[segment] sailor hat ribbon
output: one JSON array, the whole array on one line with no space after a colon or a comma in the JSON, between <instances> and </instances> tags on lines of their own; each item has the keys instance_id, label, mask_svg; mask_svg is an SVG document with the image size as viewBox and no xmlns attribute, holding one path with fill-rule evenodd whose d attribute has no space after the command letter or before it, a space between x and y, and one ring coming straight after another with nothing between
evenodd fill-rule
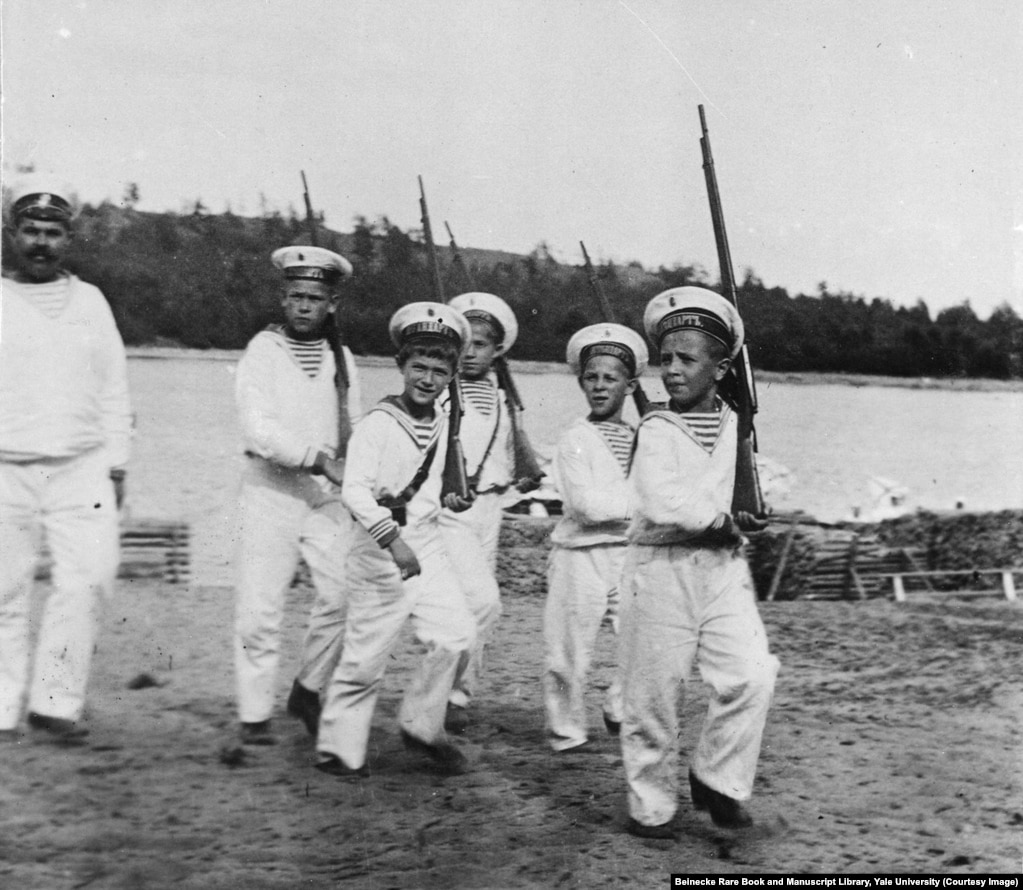
<instances>
[{"instance_id":1,"label":"sailor hat ribbon","mask_svg":"<svg viewBox=\"0 0 1023 890\"><path fill-rule=\"evenodd\" d=\"M646 368L648 360L648 346L640 335L628 327L613 323L599 323L582 328L571 337L566 347L566 359L574 374L581 375L590 359L598 355L609 355L619 359L625 365L630 378L642 375Z\"/></svg>"},{"instance_id":2,"label":"sailor hat ribbon","mask_svg":"<svg viewBox=\"0 0 1023 890\"><path fill-rule=\"evenodd\" d=\"M467 292L450 299L449 305L461 312L470 322L474 319L482 320L494 329L498 347L497 354L502 355L508 351L516 341L518 334L518 324L514 313L510 307L502 298L488 292Z\"/></svg>"},{"instance_id":3,"label":"sailor hat ribbon","mask_svg":"<svg viewBox=\"0 0 1023 890\"><path fill-rule=\"evenodd\" d=\"M697 330L725 345L734 360L744 341L744 325L736 309L728 300L716 293L702 287L686 286L663 291L650 300L644 313L644 329L650 341L658 347L665 336L672 331L690 329Z\"/></svg>"},{"instance_id":4,"label":"sailor hat ribbon","mask_svg":"<svg viewBox=\"0 0 1023 890\"><path fill-rule=\"evenodd\" d=\"M353 267L345 258L338 254L320 247L300 245L282 247L272 253L271 260L276 267L282 270L287 280L298 279L317 280L331 283L352 274Z\"/></svg>"},{"instance_id":5,"label":"sailor hat ribbon","mask_svg":"<svg viewBox=\"0 0 1023 890\"><path fill-rule=\"evenodd\" d=\"M410 340L420 337L437 337L451 341L462 351L471 339L471 326L463 314L448 304L432 302L414 302L401 307L391 318L389 324L389 332L392 342L399 348Z\"/></svg>"},{"instance_id":6,"label":"sailor hat ribbon","mask_svg":"<svg viewBox=\"0 0 1023 890\"><path fill-rule=\"evenodd\" d=\"M31 175L15 185L11 197L11 217L15 225L23 217L49 221L70 222L74 214L73 208L66 187L51 177L40 175Z\"/></svg>"}]
</instances>

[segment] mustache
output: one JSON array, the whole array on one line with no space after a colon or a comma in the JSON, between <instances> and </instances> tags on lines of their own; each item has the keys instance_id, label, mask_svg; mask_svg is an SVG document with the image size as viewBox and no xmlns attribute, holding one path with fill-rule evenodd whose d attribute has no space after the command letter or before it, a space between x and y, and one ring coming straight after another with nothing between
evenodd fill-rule
<instances>
[{"instance_id":1,"label":"mustache","mask_svg":"<svg viewBox=\"0 0 1023 890\"><path fill-rule=\"evenodd\" d=\"M50 250L43 248L37 248L27 252L26 256L31 259L52 259L54 255Z\"/></svg>"}]
</instances>

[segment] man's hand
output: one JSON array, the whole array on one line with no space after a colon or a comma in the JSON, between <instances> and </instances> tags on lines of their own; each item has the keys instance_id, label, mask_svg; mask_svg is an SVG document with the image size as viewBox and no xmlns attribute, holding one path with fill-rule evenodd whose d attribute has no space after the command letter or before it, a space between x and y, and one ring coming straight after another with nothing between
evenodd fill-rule
<instances>
[{"instance_id":1,"label":"man's hand","mask_svg":"<svg viewBox=\"0 0 1023 890\"><path fill-rule=\"evenodd\" d=\"M746 511L740 511L735 516L735 523L739 529L745 532L754 532L763 531L767 526L769 522L767 517L760 518Z\"/></svg>"},{"instance_id":2,"label":"man's hand","mask_svg":"<svg viewBox=\"0 0 1023 890\"><path fill-rule=\"evenodd\" d=\"M444 496L443 503L446 508L456 512L462 512L466 510L473 504L475 497L471 495L468 499L464 499L452 492L450 492Z\"/></svg>"},{"instance_id":3,"label":"man's hand","mask_svg":"<svg viewBox=\"0 0 1023 890\"><path fill-rule=\"evenodd\" d=\"M420 574L421 568L416 555L400 536L392 541L387 548L390 552L401 574L402 580L407 580Z\"/></svg>"}]
</instances>

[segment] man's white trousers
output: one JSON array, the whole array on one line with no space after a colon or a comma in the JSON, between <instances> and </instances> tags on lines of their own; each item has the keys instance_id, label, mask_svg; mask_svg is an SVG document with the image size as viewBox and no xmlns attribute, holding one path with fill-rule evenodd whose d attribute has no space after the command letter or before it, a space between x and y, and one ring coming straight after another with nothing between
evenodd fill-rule
<instances>
[{"instance_id":1,"label":"man's white trousers","mask_svg":"<svg viewBox=\"0 0 1023 890\"><path fill-rule=\"evenodd\" d=\"M501 613L500 593L496 577L498 541L502 517L501 505L502 495L495 492L478 495L469 510L457 513L446 509L441 511L439 522L443 539L469 608L476 620L476 641L470 653L467 665L458 678L450 697L451 703L459 707L467 707L472 696L478 692L485 663L485 647Z\"/></svg>"},{"instance_id":2,"label":"man's white trousers","mask_svg":"<svg viewBox=\"0 0 1023 890\"><path fill-rule=\"evenodd\" d=\"M355 770L365 764L373 713L388 662L406 621L411 620L416 639L427 649L406 690L398 715L401 730L431 745L446 738L443 726L448 696L456 675L475 639L475 621L466 604L438 530L433 524L402 530L402 538L415 553L422 570L420 575L403 582L393 558L359 526L347 560L348 611L343 652L325 693L317 742L318 751L339 757L345 765Z\"/></svg>"},{"instance_id":3,"label":"man's white trousers","mask_svg":"<svg viewBox=\"0 0 1023 890\"><path fill-rule=\"evenodd\" d=\"M299 679L309 690L318 691L332 672L343 640L345 592L343 569L346 549L350 545L354 523L335 491L325 491L307 471L287 469L258 458L246 459L239 504L239 542L236 567L237 585L234 645L239 718L243 722L260 722L271 718L280 653L280 635L286 593L292 582L301 556L308 565L316 593L305 641Z\"/></svg>"},{"instance_id":4,"label":"man's white trousers","mask_svg":"<svg viewBox=\"0 0 1023 890\"><path fill-rule=\"evenodd\" d=\"M111 596L118 563L118 520L113 486L108 476L109 463L101 448L76 457L0 464L0 729L13 729L19 721L23 696L28 688L28 711L76 721L82 714L98 622L98 602ZM52 558L52 588L43 610L34 663L30 672L29 618L31 594L42 532Z\"/></svg>"},{"instance_id":5,"label":"man's white trousers","mask_svg":"<svg viewBox=\"0 0 1023 890\"><path fill-rule=\"evenodd\" d=\"M548 562L548 589L544 615L545 665L543 687L548 731L553 749L560 752L582 744L588 739L585 700L585 683L600 628L606 616L616 636L619 628L619 582L626 552L625 544L609 544L580 548L553 547ZM616 658L615 672L602 704L605 719L618 723L622 722L622 690Z\"/></svg>"},{"instance_id":6,"label":"man's white trousers","mask_svg":"<svg viewBox=\"0 0 1023 890\"><path fill-rule=\"evenodd\" d=\"M765 723L779 663L769 652L765 630L757 609L747 562L738 552L673 546L631 546L624 574L623 594L629 598L623 624L624 713L622 743L630 815L645 826L668 822L676 812L679 774L677 701L680 684L689 682L694 660L711 693L708 711L689 767L707 786L736 800L750 798Z\"/></svg>"}]
</instances>

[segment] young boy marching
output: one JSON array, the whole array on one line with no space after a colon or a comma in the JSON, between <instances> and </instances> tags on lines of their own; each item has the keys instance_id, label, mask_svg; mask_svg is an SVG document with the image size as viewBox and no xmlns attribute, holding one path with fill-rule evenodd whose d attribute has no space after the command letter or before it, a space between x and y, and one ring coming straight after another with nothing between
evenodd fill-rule
<instances>
[{"instance_id":1,"label":"young boy marching","mask_svg":"<svg viewBox=\"0 0 1023 890\"><path fill-rule=\"evenodd\" d=\"M631 472L634 516L629 532L630 543L622 589L629 600L623 624L624 714L621 743L628 787L629 831L641 837L669 838L676 836L678 728L677 703L679 685L687 682L694 661L711 690L708 711L690 766L689 777L693 808L708 811L716 826L746 828L753 820L741 802L750 797L766 718L778 669L758 613L741 532L762 529L766 523L746 513L730 514L736 463L737 417L717 392L744 340L743 324L735 308L721 296L704 288L682 287L663 292L649 302L643 319L647 335L657 350L669 401L666 408L646 413L639 427Z\"/></svg>"},{"instance_id":2,"label":"young boy marching","mask_svg":"<svg viewBox=\"0 0 1023 890\"><path fill-rule=\"evenodd\" d=\"M406 620L410 618L417 638L427 651L407 690L398 717L405 747L426 756L443 771L456 774L465 768L465 756L448 741L443 727L447 698L475 637L475 623L450 562L438 528L447 440L447 419L435 402L451 381L470 333L469 324L458 311L440 303L417 302L401 308L390 320L390 335L399 350L397 360L404 382L403 394L385 398L366 414L350 439L341 496L357 523L346 569L348 608L343 652L325 693L317 740L320 771L348 779L368 776L367 749L373 712L387 664ZM445 504L452 509L465 509L469 503L447 494Z\"/></svg>"},{"instance_id":3,"label":"young boy marching","mask_svg":"<svg viewBox=\"0 0 1023 890\"><path fill-rule=\"evenodd\" d=\"M349 263L338 254L314 246L290 246L275 251L270 259L285 276L281 301L285 321L258 333L249 343L237 369L236 396L246 456L239 505L240 530L234 649L242 743L264 745L275 743L271 723L285 593L292 582L301 555L308 565L317 592L304 645L303 664L288 700L288 711L315 729L319 706L319 690L333 669L339 649L344 616L343 558L354 524L339 500L344 448L352 423L358 418L360 399L356 369L350 352L338 344L332 334L338 282L352 271Z\"/></svg>"},{"instance_id":4,"label":"young boy marching","mask_svg":"<svg viewBox=\"0 0 1023 890\"><path fill-rule=\"evenodd\" d=\"M552 547L548 565L548 591L544 617L545 666L543 684L548 733L553 750L559 754L589 749L584 695L586 677L601 624L607 615L616 635L619 623L619 581L625 557L629 514L628 471L635 430L622 420L623 405L647 365L647 345L640 335L621 325L607 323L588 326L575 333L567 345L567 362L576 375L591 411L588 416L575 422L560 438L553 460L554 481L563 503L563 516L551 535ZM617 736L622 719L621 686L617 671L603 703L603 721L611 733Z\"/></svg>"},{"instance_id":5,"label":"young boy marching","mask_svg":"<svg viewBox=\"0 0 1023 890\"><path fill-rule=\"evenodd\" d=\"M484 647L501 611L496 572L497 548L501 519L501 498L513 482L514 466L512 428L506 405L502 403L493 370L494 361L507 353L517 339L518 327L514 313L505 301L490 293L470 292L454 297L448 304L463 314L471 326L471 336L461 360L459 373L464 405L461 436L474 501L469 509L459 514L446 508L441 512L440 525L446 547L476 621L477 635L468 663L450 696L446 724L449 731L462 732L468 725L467 708L478 687L482 671Z\"/></svg>"}]
</instances>

